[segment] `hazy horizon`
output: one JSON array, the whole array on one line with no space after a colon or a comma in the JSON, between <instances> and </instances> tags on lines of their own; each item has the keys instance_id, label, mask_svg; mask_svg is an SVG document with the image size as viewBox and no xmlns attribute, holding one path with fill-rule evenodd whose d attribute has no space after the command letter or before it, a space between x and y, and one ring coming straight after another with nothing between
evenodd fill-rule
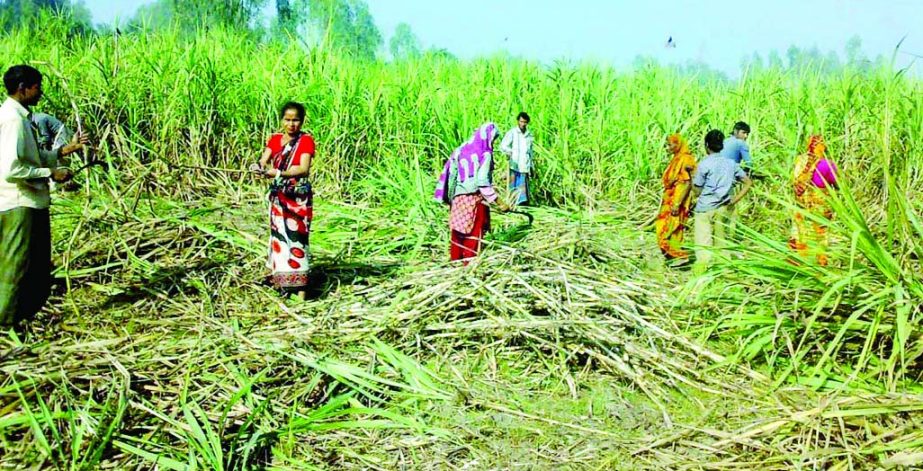
<instances>
[{"instance_id":1,"label":"hazy horizon","mask_svg":"<svg viewBox=\"0 0 923 471\"><path fill-rule=\"evenodd\" d=\"M630 66L638 56L651 57L664 64L703 63L732 77L739 75L741 61L758 53L765 61L773 50L783 57L791 45L804 50L816 47L825 54L833 50L843 60L846 42L855 35L862 39L862 52L872 59L880 55L890 58L899 42L906 37L896 60L897 68L909 67L923 52L923 33L912 33L913 29L923 23L923 7L907 0L894 0L885 8L873 1L817 0L809 2L778 0L773 4L742 8L740 2L720 0L667 1L639 3L626 1L574 0L565 4L548 0L510 0L502 4L481 0L437 3L420 0L368 0L368 5L386 44L400 22L408 23L425 47L443 48L464 60L501 53L548 63L561 59L582 62L594 62L622 67ZM97 23L125 22L141 6L151 0L105 1L87 0L86 4ZM670 36L675 41L676 48L664 47ZM272 13L275 2L267 2L266 12Z\"/></svg>"}]
</instances>

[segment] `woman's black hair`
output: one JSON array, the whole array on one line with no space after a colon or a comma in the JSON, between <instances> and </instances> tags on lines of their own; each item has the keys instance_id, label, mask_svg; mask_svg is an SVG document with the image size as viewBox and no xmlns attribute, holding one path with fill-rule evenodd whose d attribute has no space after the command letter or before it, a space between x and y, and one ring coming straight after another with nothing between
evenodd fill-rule
<instances>
[{"instance_id":1,"label":"woman's black hair","mask_svg":"<svg viewBox=\"0 0 923 471\"><path fill-rule=\"evenodd\" d=\"M704 142L707 148L712 152L717 153L722 151L724 147L723 142L726 136L720 130L714 129L706 134Z\"/></svg>"},{"instance_id":2,"label":"woman's black hair","mask_svg":"<svg viewBox=\"0 0 923 471\"><path fill-rule=\"evenodd\" d=\"M293 101L289 101L283 105L280 111L280 119L284 119L285 113L289 110L295 110L297 113L300 119L304 120L306 115L306 110L303 104Z\"/></svg>"}]
</instances>

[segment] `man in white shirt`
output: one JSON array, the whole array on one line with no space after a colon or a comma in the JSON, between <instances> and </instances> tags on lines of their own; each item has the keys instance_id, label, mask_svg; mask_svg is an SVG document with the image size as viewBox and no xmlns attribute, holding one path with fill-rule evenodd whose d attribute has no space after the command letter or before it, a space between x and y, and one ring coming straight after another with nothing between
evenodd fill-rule
<instances>
[{"instance_id":1,"label":"man in white shirt","mask_svg":"<svg viewBox=\"0 0 923 471\"><path fill-rule=\"evenodd\" d=\"M42 97L42 74L28 65L16 65L7 70L3 77L4 85L9 96L0 108L0 326L13 326L33 316L43 307L49 295L51 279L51 241L49 207L50 203L49 180L66 183L72 176L71 170L57 166L59 157L81 150L88 141L84 136L77 136L69 143L54 151L40 149L30 110Z\"/></svg>"},{"instance_id":2,"label":"man in white shirt","mask_svg":"<svg viewBox=\"0 0 923 471\"><path fill-rule=\"evenodd\" d=\"M527 129L531 119L526 112L522 112L517 116L518 125L507 132L501 142L500 150L509 157L510 174L509 178L510 188L513 192L511 199L511 205L521 205L528 202L528 194L529 178L532 168L532 154L533 138L532 133Z\"/></svg>"}]
</instances>

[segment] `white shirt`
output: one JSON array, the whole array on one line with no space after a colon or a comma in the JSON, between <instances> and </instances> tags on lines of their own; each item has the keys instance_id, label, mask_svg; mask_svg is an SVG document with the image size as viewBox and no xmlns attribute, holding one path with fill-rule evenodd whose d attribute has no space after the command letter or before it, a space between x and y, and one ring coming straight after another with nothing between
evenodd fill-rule
<instances>
[{"instance_id":1,"label":"white shirt","mask_svg":"<svg viewBox=\"0 0 923 471\"><path fill-rule=\"evenodd\" d=\"M533 135L528 128L525 133L521 132L517 126L508 131L501 142L500 148L502 152L510 157L510 169L522 173L529 173L532 166L532 155Z\"/></svg>"},{"instance_id":2,"label":"white shirt","mask_svg":"<svg viewBox=\"0 0 923 471\"><path fill-rule=\"evenodd\" d=\"M0 212L22 207L41 209L49 208L50 203L49 180L53 169L57 167L57 151L40 151L29 116L29 111L14 99L8 98L0 107Z\"/></svg>"}]
</instances>

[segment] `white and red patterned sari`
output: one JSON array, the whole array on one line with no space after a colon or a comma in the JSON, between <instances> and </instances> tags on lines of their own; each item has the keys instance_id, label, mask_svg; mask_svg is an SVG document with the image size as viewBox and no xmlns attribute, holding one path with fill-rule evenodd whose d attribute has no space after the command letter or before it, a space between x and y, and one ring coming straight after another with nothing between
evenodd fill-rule
<instances>
[{"instance_id":1,"label":"white and red patterned sari","mask_svg":"<svg viewBox=\"0 0 923 471\"><path fill-rule=\"evenodd\" d=\"M268 264L272 271L272 283L283 290L296 291L302 290L308 285L310 270L310 255L309 240L311 224L313 217L313 194L306 178L287 178L276 180L272 185L269 196L270 206L270 240ZM282 145L283 134L274 134L267 143L267 147L272 151L272 166L281 172L300 164L302 156L306 154L313 156L315 151L315 144L311 135L303 134Z\"/></svg>"}]
</instances>

